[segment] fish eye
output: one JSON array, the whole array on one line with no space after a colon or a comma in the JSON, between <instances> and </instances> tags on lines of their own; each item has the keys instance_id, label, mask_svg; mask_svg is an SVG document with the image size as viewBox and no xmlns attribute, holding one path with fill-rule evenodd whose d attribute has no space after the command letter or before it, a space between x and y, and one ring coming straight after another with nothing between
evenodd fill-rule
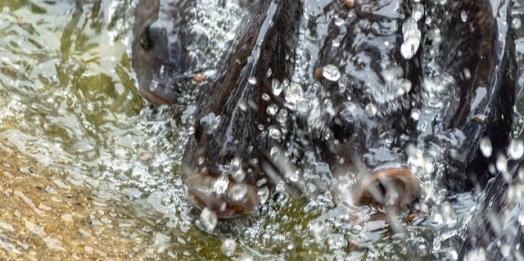
<instances>
[{"instance_id":1,"label":"fish eye","mask_svg":"<svg viewBox=\"0 0 524 261\"><path fill-rule=\"evenodd\" d=\"M144 30L140 35L139 42L143 50L149 50L153 48L158 34L158 29L156 28L151 28L151 26L147 26Z\"/></svg>"}]
</instances>

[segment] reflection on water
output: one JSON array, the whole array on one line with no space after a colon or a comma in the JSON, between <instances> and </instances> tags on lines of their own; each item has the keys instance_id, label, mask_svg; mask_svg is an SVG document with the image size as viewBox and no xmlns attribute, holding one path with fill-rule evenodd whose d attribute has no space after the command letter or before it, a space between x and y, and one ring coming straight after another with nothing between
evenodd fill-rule
<instances>
[{"instance_id":1,"label":"reflection on water","mask_svg":"<svg viewBox=\"0 0 524 261\"><path fill-rule=\"evenodd\" d=\"M213 236L201 231L197 213L191 209L184 197L178 170L184 143L185 123L188 113L172 108L149 109L138 95L128 57L128 34L132 12L132 0L64 0L46 1L0 0L0 155L2 168L0 175L0 259L41 260L84 260L89 259L112 260L209 260L232 259L223 253L233 252L233 258L288 260L342 259L349 260L403 260L414 255L421 259L452 258L474 204L471 195L460 195L434 208L432 216L416 218L410 223L404 216L398 222L402 229L394 232L379 219L373 222L353 222L367 213L350 214L333 206L329 193L306 199L292 199L276 194L255 218L220 224ZM306 45L314 45L314 41L302 41Z\"/></svg>"}]
</instances>

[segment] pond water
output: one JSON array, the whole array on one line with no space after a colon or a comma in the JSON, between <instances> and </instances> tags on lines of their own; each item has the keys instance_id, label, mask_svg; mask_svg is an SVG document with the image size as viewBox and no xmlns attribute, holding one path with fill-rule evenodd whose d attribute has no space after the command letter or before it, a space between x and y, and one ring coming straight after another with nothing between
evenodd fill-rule
<instances>
[{"instance_id":1,"label":"pond water","mask_svg":"<svg viewBox=\"0 0 524 261\"><path fill-rule=\"evenodd\" d=\"M422 211L419 218L402 216L394 230L379 220L361 223L351 222L356 217L334 206L329 192L309 198L290 198L283 194L275 194L267 205L253 218L219 223L214 233L205 232L198 213L185 200L179 168L188 128L185 124L193 108L151 107L139 96L134 73L130 67L128 37L132 26L133 4L131 0L0 0L0 176L0 260L19 260L408 260L452 260L456 258L465 228L476 208L475 195L461 194L449 199L444 191L433 191L434 205L430 210ZM238 23L248 1L230 1L222 8L213 8L220 0L198 0L203 19L200 23L208 28L231 29ZM518 37L524 36L521 23L524 7L520 0L515 2L513 26L518 29ZM306 0L307 13L313 17L328 1ZM521 65L524 51L524 38L518 38L515 42ZM301 39L301 44L314 48L320 43L314 39ZM212 17L218 14L232 17L228 23L222 24ZM231 32L223 31L212 39L227 39ZM216 49L220 50L220 41L216 41ZM317 171L326 171L321 164Z\"/></svg>"}]
</instances>

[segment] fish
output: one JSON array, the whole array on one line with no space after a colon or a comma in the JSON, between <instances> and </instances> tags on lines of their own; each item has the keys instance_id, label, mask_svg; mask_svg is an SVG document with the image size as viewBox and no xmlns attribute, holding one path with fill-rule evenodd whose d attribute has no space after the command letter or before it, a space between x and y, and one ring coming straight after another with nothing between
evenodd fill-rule
<instances>
[{"instance_id":1,"label":"fish","mask_svg":"<svg viewBox=\"0 0 524 261\"><path fill-rule=\"evenodd\" d=\"M522 177L524 169L524 160L522 158L508 162L507 170L499 171L495 177L490 180L485 189L480 203L479 210L474 214L465 234L464 235L465 240L458 250L458 260L522 260L524 257L524 250L521 248L524 243L524 232L521 218L524 213L524 207L521 202L521 192L523 188Z\"/></svg>"},{"instance_id":2,"label":"fish","mask_svg":"<svg viewBox=\"0 0 524 261\"><path fill-rule=\"evenodd\" d=\"M311 105L301 124L317 153L319 159L329 164L333 181L332 193L336 204L353 208L360 206L372 206L380 210L396 212L412 202L419 189L419 180L407 166L407 159L403 152L406 142L415 139L414 122L410 115L410 111L420 105L420 93L422 88L423 72L421 65L421 50L423 13L411 12L421 4L414 1L390 0L356 1L352 7L345 6L342 2L331 5L338 10L329 26L327 36L320 50L313 74L316 79L307 91L312 100Z\"/></svg>"},{"instance_id":3,"label":"fish","mask_svg":"<svg viewBox=\"0 0 524 261\"><path fill-rule=\"evenodd\" d=\"M201 87L196 100L198 107L194 115L193 133L189 137L183 158L183 178L189 202L199 210L207 209L215 213L218 219L232 219L250 216L257 212L258 208L267 198L270 186L276 184L269 176L278 177L268 155L271 148L282 149L284 145L270 139L270 132L274 129L282 130L287 126L278 123L277 117L268 113L268 108L282 104L282 99L271 91L273 83L285 81L291 77L294 70L294 59L298 36L298 29L302 11L302 2L294 0L261 0L253 3L249 9L249 13L237 30L237 35L222 58L223 63L216 80L209 84Z\"/></svg>"},{"instance_id":4,"label":"fish","mask_svg":"<svg viewBox=\"0 0 524 261\"><path fill-rule=\"evenodd\" d=\"M187 91L188 85L194 76L193 70L196 65L196 60L187 49L191 43L191 28L189 24L192 18L191 9L197 1L185 0L138 0L135 9L131 46L131 57L132 67L136 74L140 92L145 99L154 104L175 104L183 93Z\"/></svg>"},{"instance_id":5,"label":"fish","mask_svg":"<svg viewBox=\"0 0 524 261\"><path fill-rule=\"evenodd\" d=\"M505 150L509 143L509 134L511 130L517 90L516 79L516 61L513 43L514 34L509 26L510 16L510 2L502 0L462 0L448 2L442 5L433 3L427 3L428 15L440 33L432 42L438 47L436 53L444 54L427 58L425 63L434 63L436 69L426 68L426 78L436 77L446 86L440 99L444 105L430 123L433 127L433 138L428 138L425 142L433 142L446 148L443 181L446 188L452 193L467 191L477 187L484 187L493 176L488 170L490 162L494 162L499 152ZM447 141L456 139L454 144ZM447 81L441 79L452 79Z\"/></svg>"},{"instance_id":6,"label":"fish","mask_svg":"<svg viewBox=\"0 0 524 261\"><path fill-rule=\"evenodd\" d=\"M511 138L514 110L520 88L517 83L517 64L515 46L515 33L509 25L511 20L511 1L493 0L472 1L464 0L451 2L443 6L434 7L430 15L443 18L436 23L442 33L442 50L455 50L450 56L437 58L437 64L454 79L453 83L459 86L454 94L450 95L450 110L441 114L442 122L436 127L443 131L454 129L460 131L465 138L446 156L449 160L445 177L447 189L453 193L472 190L481 194L479 207L472 217L463 236L464 240L457 249L459 260L520 260L524 258L524 253L521 247L524 242L522 226L518 219L524 212L519 194L522 184L521 177L524 166L524 161L521 156L516 158L510 153L511 147L522 141Z\"/></svg>"}]
</instances>

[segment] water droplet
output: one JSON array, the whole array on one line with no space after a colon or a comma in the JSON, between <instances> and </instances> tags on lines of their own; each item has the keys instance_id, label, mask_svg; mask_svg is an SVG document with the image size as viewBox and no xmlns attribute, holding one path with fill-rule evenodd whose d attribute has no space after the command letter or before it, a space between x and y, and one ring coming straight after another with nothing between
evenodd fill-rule
<instances>
[{"instance_id":1,"label":"water droplet","mask_svg":"<svg viewBox=\"0 0 524 261\"><path fill-rule=\"evenodd\" d=\"M236 247L236 243L234 240L230 239L225 239L222 244L221 249L222 253L227 256L230 257L232 256L235 251Z\"/></svg>"},{"instance_id":2,"label":"water droplet","mask_svg":"<svg viewBox=\"0 0 524 261\"><path fill-rule=\"evenodd\" d=\"M339 69L335 66L330 64L324 66L322 72L322 76L326 79L332 81L337 81L341 76Z\"/></svg>"},{"instance_id":3,"label":"water droplet","mask_svg":"<svg viewBox=\"0 0 524 261\"><path fill-rule=\"evenodd\" d=\"M413 58L417 51L419 47L420 43L420 38L412 37L410 37L402 43L401 48L401 54L405 59L409 59Z\"/></svg>"},{"instance_id":4,"label":"water droplet","mask_svg":"<svg viewBox=\"0 0 524 261\"><path fill-rule=\"evenodd\" d=\"M264 204L267 200L269 196L269 190L267 186L258 190L257 194L259 197L261 205L262 204Z\"/></svg>"},{"instance_id":5,"label":"water droplet","mask_svg":"<svg viewBox=\"0 0 524 261\"><path fill-rule=\"evenodd\" d=\"M423 17L424 13L424 7L421 3L417 3L413 5L412 12L412 16L414 20L418 22Z\"/></svg>"},{"instance_id":6,"label":"water droplet","mask_svg":"<svg viewBox=\"0 0 524 261\"><path fill-rule=\"evenodd\" d=\"M469 80L471 77L471 73L469 69L468 68L464 68L463 71L463 75L464 79Z\"/></svg>"},{"instance_id":7,"label":"water droplet","mask_svg":"<svg viewBox=\"0 0 524 261\"><path fill-rule=\"evenodd\" d=\"M334 17L334 22L336 26L340 26L343 25L344 21L344 20L338 17L336 17L335 19Z\"/></svg>"},{"instance_id":8,"label":"water droplet","mask_svg":"<svg viewBox=\"0 0 524 261\"><path fill-rule=\"evenodd\" d=\"M243 169L239 169L235 171L234 170L231 174L231 177L237 182L242 182L244 180L245 176L245 171L244 173Z\"/></svg>"},{"instance_id":9,"label":"water droplet","mask_svg":"<svg viewBox=\"0 0 524 261\"><path fill-rule=\"evenodd\" d=\"M417 108L415 108L411 110L411 117L413 120L418 121L420 117L420 113L421 113L419 109Z\"/></svg>"},{"instance_id":10,"label":"water droplet","mask_svg":"<svg viewBox=\"0 0 524 261\"><path fill-rule=\"evenodd\" d=\"M523 140L518 140L512 139L510 142L508 149L508 156L512 159L516 160L521 159L524 154L524 145L522 141Z\"/></svg>"},{"instance_id":11,"label":"water droplet","mask_svg":"<svg viewBox=\"0 0 524 261\"><path fill-rule=\"evenodd\" d=\"M404 41L401 46L401 55L406 59L411 59L417 52L420 45L421 36L421 32L418 28L416 21L410 17L404 21L402 26L403 36Z\"/></svg>"},{"instance_id":12,"label":"water droplet","mask_svg":"<svg viewBox=\"0 0 524 261\"><path fill-rule=\"evenodd\" d=\"M243 183L237 183L239 184L235 184L229 189L228 193L228 197L232 199L234 201L240 201L244 199L247 193L247 189L248 189L247 185Z\"/></svg>"},{"instance_id":13,"label":"water droplet","mask_svg":"<svg viewBox=\"0 0 524 261\"><path fill-rule=\"evenodd\" d=\"M501 153L497 155L496 163L496 167L499 171L503 172L507 171L507 159L505 155Z\"/></svg>"},{"instance_id":14,"label":"water droplet","mask_svg":"<svg viewBox=\"0 0 524 261\"><path fill-rule=\"evenodd\" d=\"M285 125L287 121L288 117L288 111L286 109L282 109L280 110L279 111L277 117L276 115L276 119L281 125Z\"/></svg>"},{"instance_id":15,"label":"water droplet","mask_svg":"<svg viewBox=\"0 0 524 261\"><path fill-rule=\"evenodd\" d=\"M269 68L266 74L267 79L268 78L272 75L272 71L271 68Z\"/></svg>"},{"instance_id":16,"label":"water droplet","mask_svg":"<svg viewBox=\"0 0 524 261\"><path fill-rule=\"evenodd\" d=\"M512 19L512 25L514 29L520 29L522 22L520 18L515 17L515 18Z\"/></svg>"},{"instance_id":17,"label":"water droplet","mask_svg":"<svg viewBox=\"0 0 524 261\"><path fill-rule=\"evenodd\" d=\"M332 44L333 47L339 47L340 45L340 41L337 39L333 39Z\"/></svg>"},{"instance_id":18,"label":"water droplet","mask_svg":"<svg viewBox=\"0 0 524 261\"><path fill-rule=\"evenodd\" d=\"M365 109L366 113L369 117L374 117L377 113L378 109L377 108L373 103L368 103L370 104L366 105Z\"/></svg>"},{"instance_id":19,"label":"water droplet","mask_svg":"<svg viewBox=\"0 0 524 261\"><path fill-rule=\"evenodd\" d=\"M262 99L265 101L269 101L270 100L270 96L266 93L262 94Z\"/></svg>"},{"instance_id":20,"label":"water droplet","mask_svg":"<svg viewBox=\"0 0 524 261\"><path fill-rule=\"evenodd\" d=\"M214 118L211 123L208 133L209 133L217 129L221 122L222 118L221 116L218 116Z\"/></svg>"},{"instance_id":21,"label":"water droplet","mask_svg":"<svg viewBox=\"0 0 524 261\"><path fill-rule=\"evenodd\" d=\"M274 78L272 80L272 89L273 93L275 96L279 96L281 93L283 89L281 84L280 83L278 79Z\"/></svg>"},{"instance_id":22,"label":"water droplet","mask_svg":"<svg viewBox=\"0 0 524 261\"><path fill-rule=\"evenodd\" d=\"M258 165L259 161L259 159L257 158L252 158L251 159L250 158L248 162L251 166L255 166Z\"/></svg>"},{"instance_id":23,"label":"water droplet","mask_svg":"<svg viewBox=\"0 0 524 261\"><path fill-rule=\"evenodd\" d=\"M463 10L462 12L461 10L461 20L464 22L466 22L468 18L468 16L467 12Z\"/></svg>"},{"instance_id":24,"label":"water droplet","mask_svg":"<svg viewBox=\"0 0 524 261\"><path fill-rule=\"evenodd\" d=\"M218 222L218 220L217 216L215 212L208 209L209 208L204 208L200 216L200 221L206 231L213 231L215 228Z\"/></svg>"},{"instance_id":25,"label":"water droplet","mask_svg":"<svg viewBox=\"0 0 524 261\"><path fill-rule=\"evenodd\" d=\"M276 162L278 158L280 155L280 149L276 147L272 147L270 151L270 160L271 158L272 162Z\"/></svg>"},{"instance_id":26,"label":"water droplet","mask_svg":"<svg viewBox=\"0 0 524 261\"><path fill-rule=\"evenodd\" d=\"M491 140L487 137L483 137L485 138L482 138L479 145L482 153L486 158L490 157L492 153L492 149Z\"/></svg>"},{"instance_id":27,"label":"water droplet","mask_svg":"<svg viewBox=\"0 0 524 261\"><path fill-rule=\"evenodd\" d=\"M256 77L252 76L248 78L248 82L253 85L257 84L257 80Z\"/></svg>"},{"instance_id":28,"label":"water droplet","mask_svg":"<svg viewBox=\"0 0 524 261\"><path fill-rule=\"evenodd\" d=\"M408 79L403 79L401 83L401 89L405 92L403 93L408 93L411 89L412 88L412 84L410 80Z\"/></svg>"},{"instance_id":29,"label":"water droplet","mask_svg":"<svg viewBox=\"0 0 524 261\"><path fill-rule=\"evenodd\" d=\"M221 194L225 192L229 184L229 178L225 175L220 175L216 180L214 184L213 189L217 194Z\"/></svg>"},{"instance_id":30,"label":"water droplet","mask_svg":"<svg viewBox=\"0 0 524 261\"><path fill-rule=\"evenodd\" d=\"M256 186L259 187L261 187L267 183L267 179L266 178L262 178L256 182Z\"/></svg>"},{"instance_id":31,"label":"water droplet","mask_svg":"<svg viewBox=\"0 0 524 261\"><path fill-rule=\"evenodd\" d=\"M277 104L271 104L267 107L266 112L267 114L271 116L275 115L277 113L278 109L279 109Z\"/></svg>"},{"instance_id":32,"label":"water droplet","mask_svg":"<svg viewBox=\"0 0 524 261\"><path fill-rule=\"evenodd\" d=\"M279 141L282 137L282 134L279 129L273 126L272 125L269 129L268 127L268 136L272 139Z\"/></svg>"}]
</instances>

